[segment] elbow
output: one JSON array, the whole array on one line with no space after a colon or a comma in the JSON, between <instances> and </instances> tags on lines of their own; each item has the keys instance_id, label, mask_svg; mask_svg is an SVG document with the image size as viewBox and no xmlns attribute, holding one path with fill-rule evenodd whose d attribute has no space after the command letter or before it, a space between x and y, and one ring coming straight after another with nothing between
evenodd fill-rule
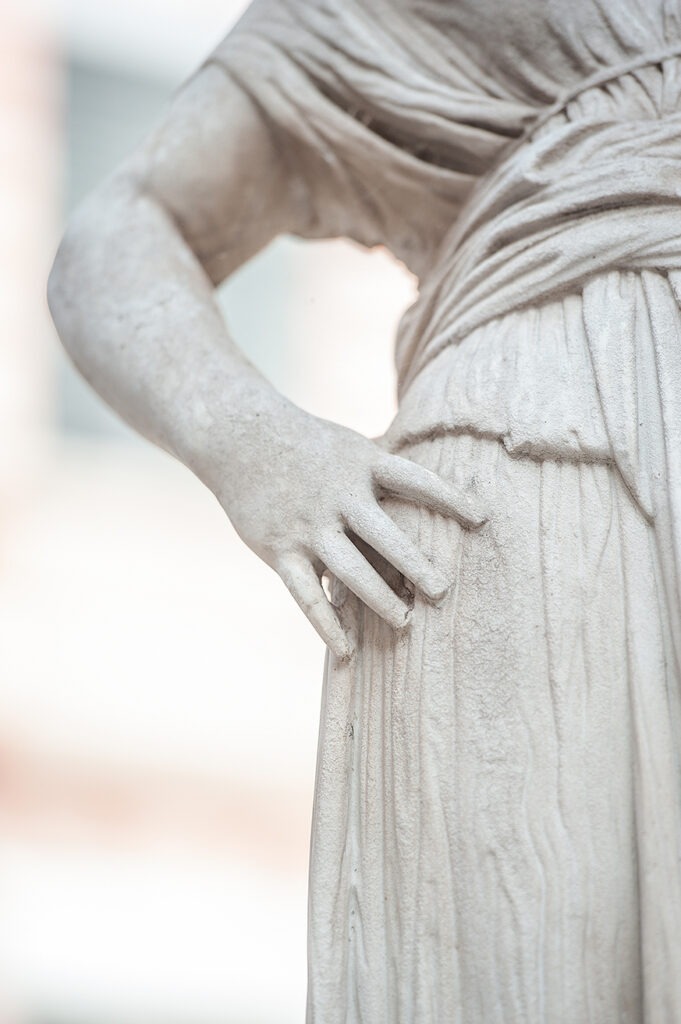
<instances>
[{"instance_id":1,"label":"elbow","mask_svg":"<svg viewBox=\"0 0 681 1024\"><path fill-rule=\"evenodd\" d=\"M111 251L115 248L118 226L125 218L125 202L129 202L130 186L124 190L119 181L114 178L102 186L86 200L70 218L54 259L47 283L47 301L50 313L62 343L73 360L78 362L79 348L87 342L83 336L92 317L101 313L100 305L106 289L107 269L110 265Z\"/></svg>"},{"instance_id":2,"label":"elbow","mask_svg":"<svg viewBox=\"0 0 681 1024\"><path fill-rule=\"evenodd\" d=\"M62 343L73 358L77 354L72 350L79 332L78 328L87 298L87 291L92 287L89 268L93 267L96 261L97 242L94 213L78 211L69 221L56 253L47 281L47 301L50 313Z\"/></svg>"},{"instance_id":3,"label":"elbow","mask_svg":"<svg viewBox=\"0 0 681 1024\"><path fill-rule=\"evenodd\" d=\"M79 251L80 245L76 232L69 227L61 241L54 259L47 281L47 301L50 313L58 332L63 341L63 329L68 317L68 311L73 309L76 299L74 275L70 271L74 257L74 251Z\"/></svg>"},{"instance_id":4,"label":"elbow","mask_svg":"<svg viewBox=\"0 0 681 1024\"><path fill-rule=\"evenodd\" d=\"M60 243L47 280L47 303L58 337L72 362L80 367L82 355L79 350L80 333L78 329L79 316L78 309L79 304L77 263L81 260L84 247L84 241L81 236L81 232L69 226Z\"/></svg>"}]
</instances>

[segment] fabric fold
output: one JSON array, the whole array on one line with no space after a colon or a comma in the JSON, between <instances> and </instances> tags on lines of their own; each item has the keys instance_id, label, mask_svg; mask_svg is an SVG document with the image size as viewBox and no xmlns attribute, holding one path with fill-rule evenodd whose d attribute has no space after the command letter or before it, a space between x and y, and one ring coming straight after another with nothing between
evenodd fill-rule
<instances>
[{"instance_id":1,"label":"fabric fold","mask_svg":"<svg viewBox=\"0 0 681 1024\"><path fill-rule=\"evenodd\" d=\"M252 98L284 156L308 220L305 237L347 236L365 245L385 244L420 277L420 297L403 319L396 342L401 404L384 441L394 450L476 495L490 513L482 529L471 532L423 507L385 497L384 507L415 545L446 568L453 585L437 607L416 594L409 628L396 633L345 590L342 611L358 652L350 663L327 658L313 824L310 879L308 1024L668 1024L681 1020L681 208L681 16L676 0L286 0L257 0L211 57Z\"/></svg>"}]
</instances>

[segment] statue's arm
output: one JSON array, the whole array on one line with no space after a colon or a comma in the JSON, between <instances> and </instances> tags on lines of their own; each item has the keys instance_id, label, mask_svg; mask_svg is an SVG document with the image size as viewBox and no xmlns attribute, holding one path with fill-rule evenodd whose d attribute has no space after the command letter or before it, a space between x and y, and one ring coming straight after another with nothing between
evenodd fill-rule
<instances>
[{"instance_id":1,"label":"statue's arm","mask_svg":"<svg viewBox=\"0 0 681 1024\"><path fill-rule=\"evenodd\" d=\"M141 433L182 460L213 490L243 539L278 572L325 641L341 656L349 655L348 641L319 581L320 573L327 568L386 620L397 626L404 622L407 608L347 537L351 530L433 598L447 586L440 572L403 536L378 503L382 490L428 504L469 524L477 520L471 501L435 476L351 431L305 413L276 392L232 343L213 295L214 285L282 231L303 231L309 212L290 160L277 151L265 121L243 92L218 68L208 65L181 90L165 120L139 151L107 180L73 217L57 255L49 282L49 304L60 335L75 364L109 404Z\"/></svg>"},{"instance_id":2,"label":"statue's arm","mask_svg":"<svg viewBox=\"0 0 681 1024\"><path fill-rule=\"evenodd\" d=\"M296 226L281 160L248 99L217 67L207 66L181 90L164 121L137 152L91 195L70 221L50 275L47 298L63 343L81 372L116 410L145 436L183 459L194 459L219 391L219 407L225 408L224 386L263 385L229 337L213 295L213 286L279 233Z\"/></svg>"}]
</instances>

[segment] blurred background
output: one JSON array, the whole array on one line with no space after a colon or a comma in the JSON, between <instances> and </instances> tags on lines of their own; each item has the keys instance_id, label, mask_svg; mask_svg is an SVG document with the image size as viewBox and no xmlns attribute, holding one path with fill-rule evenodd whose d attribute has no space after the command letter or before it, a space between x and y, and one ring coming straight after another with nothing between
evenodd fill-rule
<instances>
[{"instance_id":1,"label":"blurred background","mask_svg":"<svg viewBox=\"0 0 681 1024\"><path fill-rule=\"evenodd\" d=\"M47 315L44 284L64 218L81 197L144 136L182 80L195 69L246 5L240 0L22 0L0 10L0 1024L285 1024L304 1020L307 857L323 656L323 647L274 574L241 545L212 496L179 464L139 440L90 393L63 357ZM363 251L347 242L304 243L281 238L229 281L220 293L226 317L239 343L279 388L305 408L375 436L385 430L393 411L392 337L400 314L413 298L413 281L384 251Z\"/></svg>"}]
</instances>

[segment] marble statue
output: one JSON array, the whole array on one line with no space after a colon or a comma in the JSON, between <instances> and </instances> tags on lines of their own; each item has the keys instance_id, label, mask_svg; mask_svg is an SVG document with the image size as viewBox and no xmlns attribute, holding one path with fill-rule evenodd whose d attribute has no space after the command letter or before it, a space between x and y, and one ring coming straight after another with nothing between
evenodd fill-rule
<instances>
[{"instance_id":1,"label":"marble statue","mask_svg":"<svg viewBox=\"0 0 681 1024\"><path fill-rule=\"evenodd\" d=\"M681 7L678 0L257 0L178 95L162 125L74 216L57 257L48 289L54 318L70 355L101 395L143 434L178 457L215 493L243 540L276 571L328 645L313 828L310 885L308 1022L319 1024L681 1024ZM378 442L304 413L274 391L232 343L213 297L214 285L281 232L384 244L420 278L420 295L401 323L396 349L400 384L400 411ZM331 576L330 598L319 580Z\"/></svg>"}]
</instances>

